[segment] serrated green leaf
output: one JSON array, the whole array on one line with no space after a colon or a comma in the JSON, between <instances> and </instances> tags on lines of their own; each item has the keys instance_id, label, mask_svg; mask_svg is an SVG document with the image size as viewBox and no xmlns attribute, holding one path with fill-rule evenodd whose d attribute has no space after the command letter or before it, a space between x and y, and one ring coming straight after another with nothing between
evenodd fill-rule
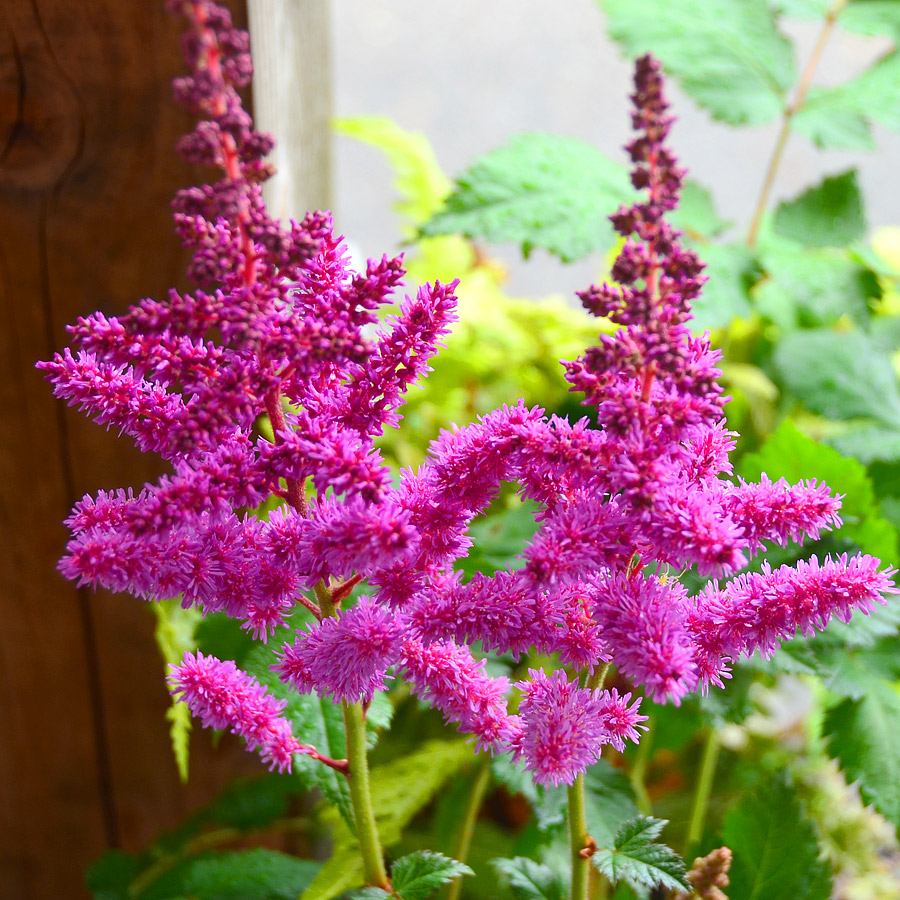
<instances>
[{"instance_id":1,"label":"serrated green leaf","mask_svg":"<svg viewBox=\"0 0 900 900\"><path fill-rule=\"evenodd\" d=\"M181 664L185 654L194 651L197 645L196 631L203 614L195 607L183 608L178 597L151 604L156 620L154 635L157 646L166 664L166 672L169 665ZM185 784L188 779L189 743L191 728L191 717L187 705L172 697L166 716L170 724L170 737L180 780Z\"/></svg>"},{"instance_id":2,"label":"serrated green leaf","mask_svg":"<svg viewBox=\"0 0 900 900\"><path fill-rule=\"evenodd\" d=\"M606 13L608 32L632 57L650 51L660 60L668 73L676 77L685 91L717 119L732 124L764 124L782 113L786 93L795 80L791 44L778 30L765 5L754 0L641 0L597 0Z\"/></svg>"},{"instance_id":3,"label":"serrated green leaf","mask_svg":"<svg viewBox=\"0 0 900 900\"><path fill-rule=\"evenodd\" d=\"M321 863L301 859L268 849L257 848L251 850L227 852L209 852L182 862L161 877L140 894L138 900L169 900L174 897L189 897L193 900L294 900L310 883L320 867Z\"/></svg>"},{"instance_id":4,"label":"serrated green leaf","mask_svg":"<svg viewBox=\"0 0 900 900\"><path fill-rule=\"evenodd\" d=\"M774 216L773 229L776 234L797 241L807 247L844 247L863 236L866 230L862 193L858 185L857 172L853 169L839 175L827 177L819 184L806 190L793 200L783 202L778 206Z\"/></svg>"},{"instance_id":5,"label":"serrated green leaf","mask_svg":"<svg viewBox=\"0 0 900 900\"><path fill-rule=\"evenodd\" d=\"M890 684L883 682L879 684L874 683L867 693L859 699L846 699L827 710L823 730L830 755L838 760L849 781L858 781L863 798L874 805L877 810L896 825L900 825L900 724L900 697Z\"/></svg>"},{"instance_id":6,"label":"serrated green leaf","mask_svg":"<svg viewBox=\"0 0 900 900\"><path fill-rule=\"evenodd\" d=\"M761 261L767 276L753 290L757 313L773 321L783 332L832 324L847 315L861 326L870 319L870 303L881 295L878 279L872 270L853 259L845 251L804 247L783 241L765 248L761 253Z\"/></svg>"},{"instance_id":7,"label":"serrated green leaf","mask_svg":"<svg viewBox=\"0 0 900 900\"><path fill-rule=\"evenodd\" d=\"M578 259L594 251L604 252L614 243L614 234L608 218L609 212L632 197L626 172L589 144L574 139L544 134L526 134L514 137L508 145L479 158L457 180L456 187L441 210L422 226L421 233L426 236L458 233L495 242L511 241L521 244L525 256L535 247L541 247L567 261Z\"/></svg>"},{"instance_id":8,"label":"serrated green leaf","mask_svg":"<svg viewBox=\"0 0 900 900\"><path fill-rule=\"evenodd\" d=\"M860 75L837 87L811 89L805 102L793 118L793 126L823 148L870 149L874 147L870 134L870 123L877 123L892 130L900 130L900 54L896 50L882 58Z\"/></svg>"},{"instance_id":9,"label":"serrated green leaf","mask_svg":"<svg viewBox=\"0 0 900 900\"><path fill-rule=\"evenodd\" d=\"M729 874L730 884L727 895L732 900L828 900L831 889L830 869L827 862L821 861L814 828L805 817L800 802L791 788L780 779L761 784L755 791L742 797L727 815L723 827L722 839L724 844L736 850Z\"/></svg>"},{"instance_id":10,"label":"serrated green leaf","mask_svg":"<svg viewBox=\"0 0 900 900\"><path fill-rule=\"evenodd\" d=\"M637 888L645 887L650 888L660 885L673 890L691 890L686 878L684 861L670 848L655 841L668 821L650 817L638 816L625 822L617 829L613 848L601 848L592 855L591 861L595 868L614 883L624 881Z\"/></svg>"},{"instance_id":11,"label":"serrated green leaf","mask_svg":"<svg viewBox=\"0 0 900 900\"><path fill-rule=\"evenodd\" d=\"M371 770L372 800L376 815L382 846L388 849L401 839L403 830L417 813L430 801L441 787L458 769L472 758L472 747L461 741L426 741L416 752ZM362 884L362 866L358 845L346 824L329 810L322 817L334 823L332 855L303 895L301 900L327 900Z\"/></svg>"},{"instance_id":12,"label":"serrated green leaf","mask_svg":"<svg viewBox=\"0 0 900 900\"><path fill-rule=\"evenodd\" d=\"M838 332L827 329L811 329L788 334L776 347L773 359L782 383L812 412L834 419L857 419L870 418L900 429L900 393L895 372L889 358L874 347L871 340L859 331Z\"/></svg>"},{"instance_id":13,"label":"serrated green leaf","mask_svg":"<svg viewBox=\"0 0 900 900\"><path fill-rule=\"evenodd\" d=\"M566 888L550 867L523 857L518 857L511 859L494 859L491 864L508 878L510 887L517 900L565 900Z\"/></svg>"},{"instance_id":14,"label":"serrated green leaf","mask_svg":"<svg viewBox=\"0 0 900 900\"><path fill-rule=\"evenodd\" d=\"M396 860L391 869L391 884L394 891L402 900L425 900L441 886L463 875L474 875L472 869L465 864L432 851L418 851Z\"/></svg>"}]
</instances>

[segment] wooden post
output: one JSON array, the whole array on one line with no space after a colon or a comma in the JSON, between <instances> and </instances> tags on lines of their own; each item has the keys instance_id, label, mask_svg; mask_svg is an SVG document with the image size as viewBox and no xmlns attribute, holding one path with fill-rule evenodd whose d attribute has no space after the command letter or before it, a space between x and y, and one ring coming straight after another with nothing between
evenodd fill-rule
<instances>
[{"instance_id":1,"label":"wooden post","mask_svg":"<svg viewBox=\"0 0 900 900\"><path fill-rule=\"evenodd\" d=\"M257 128L274 134L277 142L272 158L278 174L266 186L266 203L275 217L301 219L308 209L331 209L331 62L328 0L249 0L248 7L254 68L254 111Z\"/></svg>"},{"instance_id":2,"label":"wooden post","mask_svg":"<svg viewBox=\"0 0 900 900\"><path fill-rule=\"evenodd\" d=\"M18 900L56 900L86 897L83 870L108 846L136 850L210 796L238 769L259 771L259 763L234 742L210 753L208 736L196 736L192 748L192 782L186 790L178 781L168 742L162 665L152 640L152 615L139 600L73 589L55 570L67 538L61 523L76 499L88 492L144 483L158 475L158 462L58 403L33 364L66 344L64 325L96 309L116 314L145 296L163 298L169 287L183 286L186 257L173 233L169 203L174 191L196 177L172 151L177 137L193 126L189 115L171 101L170 79L184 70L179 53L180 26L165 11L162 0L5 0L0 52L0 407L3 416L0 443L0 664L0 895ZM245 20L242 0L232 0L236 20Z\"/></svg>"}]
</instances>

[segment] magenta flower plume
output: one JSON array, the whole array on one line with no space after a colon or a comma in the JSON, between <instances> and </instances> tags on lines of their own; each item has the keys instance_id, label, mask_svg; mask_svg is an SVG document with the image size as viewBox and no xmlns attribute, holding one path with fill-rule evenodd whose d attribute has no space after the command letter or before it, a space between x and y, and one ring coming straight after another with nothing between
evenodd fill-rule
<instances>
[{"instance_id":1,"label":"magenta flower plume","mask_svg":"<svg viewBox=\"0 0 900 900\"><path fill-rule=\"evenodd\" d=\"M722 587L713 581L696 599L686 622L698 648L703 682L721 685L721 677L727 674L727 663L757 652L769 657L782 641L791 639L797 632L809 636L817 629L823 630L833 617L847 623L856 609L868 615L878 603L885 604L883 595L899 592L891 580L897 571L891 568L878 572L879 560L867 555L848 558L846 554L837 559L826 558L821 564L816 557L774 570L765 563L761 572L741 575Z\"/></svg>"},{"instance_id":2,"label":"magenta flower plume","mask_svg":"<svg viewBox=\"0 0 900 900\"><path fill-rule=\"evenodd\" d=\"M294 753L315 754L314 748L304 745L293 736L290 725L281 715L287 702L277 700L267 693L267 688L239 669L230 661L220 661L214 657L205 657L199 651L195 656L188 654L180 666L173 666L169 680L172 692L180 695L192 714L200 718L204 727L229 730L245 739L250 750L260 748L262 760L280 771L290 770Z\"/></svg>"},{"instance_id":3,"label":"magenta flower plume","mask_svg":"<svg viewBox=\"0 0 900 900\"><path fill-rule=\"evenodd\" d=\"M637 714L641 699L635 700L629 707L630 693L620 698L616 691L588 690L568 681L564 672L558 670L548 677L542 670L529 670L530 680L518 683L522 696L519 708L523 733L518 746L528 769L533 772L535 782L539 784L571 784L580 773L599 758L603 746L609 743L622 750L626 738L637 742L640 723L648 717Z\"/></svg>"},{"instance_id":4,"label":"magenta flower plume","mask_svg":"<svg viewBox=\"0 0 900 900\"><path fill-rule=\"evenodd\" d=\"M274 671L287 688L349 704L368 702L396 678L474 740L476 749L522 757L537 784L570 784L610 745L619 750L641 736L640 697L578 686L609 661L655 702L679 702L688 692L721 684L731 662L860 611L868 612L896 587L872 556L842 557L734 576L767 543L800 542L840 525L840 502L822 484L731 481L735 435L725 428L717 350L690 331L691 303L704 284L703 264L665 219L677 205L684 174L666 143L671 123L659 64L647 56L636 62L632 184L644 197L610 217L625 241L608 282L579 294L586 308L618 326L565 368L565 377L597 414L573 423L515 400L469 424L443 431L418 470L392 475L375 444L386 428L399 427L407 389L424 375L455 319L455 282L422 286L385 316L404 275L401 257L383 256L356 273L327 213L283 225L270 218L261 195L273 139L254 130L238 93L252 78L248 38L212 0L169 0L169 9L188 20L183 46L188 75L175 81L175 95L200 121L178 144L186 161L217 169L212 183L179 191L174 201L176 233L190 250L194 291L141 301L122 317L86 316L70 328L73 346L40 365L57 396L167 461L170 472L138 491L101 492L78 502L66 522L73 533L60 567L66 578L152 600L180 596L183 604L238 619L255 639L267 641L301 604L315 620L279 646ZM306 754L346 774L349 763L324 757L291 733L282 701L234 664L197 653L173 668L170 684L206 726L239 733L272 768L289 769L294 753ZM535 532L510 569L463 578L458 563L473 544L470 528L509 484L538 507ZM512 687L506 678L489 677L484 653L522 656L535 650L573 671L533 671L515 686L521 696L517 715L508 712ZM718 578L695 596L663 572L689 569ZM346 600L362 581L369 592L353 605Z\"/></svg>"},{"instance_id":5,"label":"magenta flower plume","mask_svg":"<svg viewBox=\"0 0 900 900\"><path fill-rule=\"evenodd\" d=\"M281 658L274 670L300 693L318 692L331 695L337 701L356 702L360 700L371 701L375 692L385 689L385 672L399 658L402 627L396 615L389 610L376 605L368 598L362 598L356 606L309 627L308 632L299 634L296 640L283 648Z\"/></svg>"}]
</instances>

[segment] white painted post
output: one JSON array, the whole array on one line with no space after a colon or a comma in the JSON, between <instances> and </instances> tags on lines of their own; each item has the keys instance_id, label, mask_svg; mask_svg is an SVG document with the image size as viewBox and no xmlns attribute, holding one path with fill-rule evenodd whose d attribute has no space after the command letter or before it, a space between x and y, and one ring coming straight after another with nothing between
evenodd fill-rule
<instances>
[{"instance_id":1,"label":"white painted post","mask_svg":"<svg viewBox=\"0 0 900 900\"><path fill-rule=\"evenodd\" d=\"M248 0L247 4L254 66L253 102L256 127L275 136L277 144L270 158L279 172L265 186L265 199L271 214L276 217L301 219L308 209L329 209L331 205L331 83L330 0Z\"/></svg>"}]
</instances>

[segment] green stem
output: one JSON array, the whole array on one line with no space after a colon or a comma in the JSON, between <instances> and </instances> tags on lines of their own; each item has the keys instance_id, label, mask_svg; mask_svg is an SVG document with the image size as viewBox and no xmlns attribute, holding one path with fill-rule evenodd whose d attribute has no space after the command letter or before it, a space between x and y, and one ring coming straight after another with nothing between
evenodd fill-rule
<instances>
[{"instance_id":1,"label":"green stem","mask_svg":"<svg viewBox=\"0 0 900 900\"><path fill-rule=\"evenodd\" d=\"M349 788L356 832L362 858L366 884L390 890L388 878L384 863L371 795L368 768L365 718L361 703L345 703L343 707L347 741L347 755L349 766Z\"/></svg>"},{"instance_id":2,"label":"green stem","mask_svg":"<svg viewBox=\"0 0 900 900\"><path fill-rule=\"evenodd\" d=\"M646 771L652 754L656 720L651 715L647 724L648 729L641 737L630 777L630 781L636 797L638 808L643 815L648 816L652 815L652 804L646 789L645 780Z\"/></svg>"},{"instance_id":3,"label":"green stem","mask_svg":"<svg viewBox=\"0 0 900 900\"><path fill-rule=\"evenodd\" d=\"M578 776L568 790L568 812L571 864L571 885L570 900L587 900L591 868L590 863L590 854L586 855L582 852L595 846L587 831L585 797L584 778L583 774ZM585 684L588 689L595 690L602 687L610 667L609 662L587 678Z\"/></svg>"},{"instance_id":4,"label":"green stem","mask_svg":"<svg viewBox=\"0 0 900 900\"><path fill-rule=\"evenodd\" d=\"M584 782L584 775L578 775L574 782L568 789L568 808L571 866L572 867L570 900L587 900L590 860L581 853L588 846Z\"/></svg>"},{"instance_id":5,"label":"green stem","mask_svg":"<svg viewBox=\"0 0 900 900\"><path fill-rule=\"evenodd\" d=\"M783 110L781 126L770 159L748 233L746 244L752 248L756 243L764 214L768 205L769 198L775 179L790 133L792 119L802 106L828 39L839 15L850 0L835 0L827 12L815 46L797 85L793 99Z\"/></svg>"},{"instance_id":6,"label":"green stem","mask_svg":"<svg viewBox=\"0 0 900 900\"><path fill-rule=\"evenodd\" d=\"M473 782L464 814L461 826L454 849L453 858L458 861L465 863L472 841L478 814L483 802L486 791L490 781L490 758L485 758L478 771ZM463 877L459 876L450 883L446 900L458 900L462 889Z\"/></svg>"},{"instance_id":7,"label":"green stem","mask_svg":"<svg viewBox=\"0 0 900 900\"><path fill-rule=\"evenodd\" d=\"M685 855L686 857L701 840L713 784L719 752L719 746L718 731L712 727L707 734L697 781L689 827L685 845Z\"/></svg>"}]
</instances>

